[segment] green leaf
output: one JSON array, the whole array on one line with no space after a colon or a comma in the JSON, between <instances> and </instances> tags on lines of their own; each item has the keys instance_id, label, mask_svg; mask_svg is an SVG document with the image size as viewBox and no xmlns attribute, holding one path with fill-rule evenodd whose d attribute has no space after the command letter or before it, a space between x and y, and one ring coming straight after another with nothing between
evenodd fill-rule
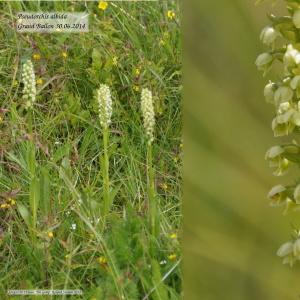
<instances>
[{"instance_id":1,"label":"green leaf","mask_svg":"<svg viewBox=\"0 0 300 300\"><path fill-rule=\"evenodd\" d=\"M69 157L70 150L71 148L70 144L66 144L62 146L56 150L53 156L53 161L54 163L59 161L60 160L65 157Z\"/></svg>"},{"instance_id":2,"label":"green leaf","mask_svg":"<svg viewBox=\"0 0 300 300\"><path fill-rule=\"evenodd\" d=\"M40 184L40 192L41 208L45 216L49 214L50 204L51 187L50 186L50 177L48 169L45 167L43 167L41 171Z\"/></svg>"},{"instance_id":3,"label":"green leaf","mask_svg":"<svg viewBox=\"0 0 300 300\"><path fill-rule=\"evenodd\" d=\"M169 300L167 290L163 282L163 281L160 270L160 266L157 261L153 259L151 262L154 287L153 295L153 299L156 300Z\"/></svg>"},{"instance_id":4,"label":"green leaf","mask_svg":"<svg viewBox=\"0 0 300 300\"><path fill-rule=\"evenodd\" d=\"M17 208L20 214L24 220L27 226L30 227L30 215L28 210L23 204L19 203L17 203Z\"/></svg>"},{"instance_id":5,"label":"green leaf","mask_svg":"<svg viewBox=\"0 0 300 300\"><path fill-rule=\"evenodd\" d=\"M37 218L37 212L39 204L40 193L40 189L39 182L38 178L36 177L37 176L33 177L30 184L29 199L31 211L32 222L32 226L35 228L36 228Z\"/></svg>"}]
</instances>

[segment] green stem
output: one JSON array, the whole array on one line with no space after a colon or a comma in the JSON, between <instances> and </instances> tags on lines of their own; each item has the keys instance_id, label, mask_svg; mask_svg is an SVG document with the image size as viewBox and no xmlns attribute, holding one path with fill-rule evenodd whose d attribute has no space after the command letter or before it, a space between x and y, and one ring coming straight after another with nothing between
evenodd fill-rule
<instances>
[{"instance_id":1,"label":"green stem","mask_svg":"<svg viewBox=\"0 0 300 300\"><path fill-rule=\"evenodd\" d=\"M34 243L36 239L36 230L37 218L38 196L38 190L36 174L36 166L35 149L35 145L33 139L33 118L34 120L33 112L31 109L28 113L28 128L29 138L27 151L28 159L27 157L28 162L28 166L30 173L29 199L31 213L32 239Z\"/></svg>"},{"instance_id":2,"label":"green stem","mask_svg":"<svg viewBox=\"0 0 300 300\"><path fill-rule=\"evenodd\" d=\"M110 190L109 169L109 157L108 152L109 134L109 130L108 128L104 128L103 133L103 152L104 150L103 157L102 175L103 181L103 200L104 204L103 209L103 226L105 226L105 220L107 215L108 215L110 208Z\"/></svg>"},{"instance_id":3,"label":"green stem","mask_svg":"<svg viewBox=\"0 0 300 300\"><path fill-rule=\"evenodd\" d=\"M155 177L154 173L153 162L152 145L149 143L147 147L147 188L148 192L149 210L150 223L151 231L153 237L158 237L158 233L159 233L158 229L157 210L156 196L155 185Z\"/></svg>"}]
</instances>

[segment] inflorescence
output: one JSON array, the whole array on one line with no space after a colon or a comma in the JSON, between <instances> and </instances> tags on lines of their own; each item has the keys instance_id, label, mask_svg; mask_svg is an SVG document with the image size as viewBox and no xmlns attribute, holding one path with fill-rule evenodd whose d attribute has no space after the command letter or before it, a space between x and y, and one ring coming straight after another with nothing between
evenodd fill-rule
<instances>
[{"instance_id":1,"label":"inflorescence","mask_svg":"<svg viewBox=\"0 0 300 300\"><path fill-rule=\"evenodd\" d=\"M279 17L272 15L269 16L271 24L263 29L260 36L261 41L270 49L268 51L259 55L256 62L258 69L263 71L265 76L275 63L281 64L281 70L277 81L269 81L265 87L264 94L267 102L273 104L275 109L275 116L272 122L272 128L275 137L280 137L300 132L300 4L298 0L288 0L287 5L289 16ZM300 165L300 145L293 139L290 143L274 146L269 149L266 154L266 159L269 161L270 167L274 168L274 176L282 176L289 170L292 165ZM300 208L300 179L293 184L289 185L279 184L272 188L268 195L272 206L284 206L286 213ZM296 260L300 260L300 231L295 229L290 241L282 245L276 254L283 258L283 263L287 263L293 265Z\"/></svg>"}]
</instances>

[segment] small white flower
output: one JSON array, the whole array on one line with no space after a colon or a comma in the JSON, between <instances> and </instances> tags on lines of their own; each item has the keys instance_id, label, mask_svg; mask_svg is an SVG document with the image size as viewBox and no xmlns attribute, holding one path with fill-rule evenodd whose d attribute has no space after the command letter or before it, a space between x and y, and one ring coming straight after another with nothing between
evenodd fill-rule
<instances>
[{"instance_id":1,"label":"small white flower","mask_svg":"<svg viewBox=\"0 0 300 300\"><path fill-rule=\"evenodd\" d=\"M266 26L262 31L260 37L261 40L264 44L269 45L270 45L275 42L276 38L280 35L277 30L276 30L271 26Z\"/></svg>"},{"instance_id":2,"label":"small white flower","mask_svg":"<svg viewBox=\"0 0 300 300\"><path fill-rule=\"evenodd\" d=\"M293 251L293 244L292 242L288 242L284 244L278 249L277 254L279 257L283 257L288 255L292 253Z\"/></svg>"},{"instance_id":3,"label":"small white flower","mask_svg":"<svg viewBox=\"0 0 300 300\"><path fill-rule=\"evenodd\" d=\"M277 185L273 187L268 194L268 197L271 201L271 206L278 206L285 202L287 199L286 192L285 194L286 190L287 189L283 186L281 185Z\"/></svg>"},{"instance_id":4,"label":"small white flower","mask_svg":"<svg viewBox=\"0 0 300 300\"><path fill-rule=\"evenodd\" d=\"M290 66L298 65L300 62L300 52L296 49L292 46L294 45L289 44L287 47L287 49L283 59L284 63L287 67Z\"/></svg>"},{"instance_id":5,"label":"small white flower","mask_svg":"<svg viewBox=\"0 0 300 300\"><path fill-rule=\"evenodd\" d=\"M290 161L286 159L283 155L284 151L284 148L280 146L273 146L275 147L271 147L267 152L265 156L265 159L269 161L269 166L273 168L276 168L273 174L276 176L280 176L286 173L290 165ZM271 199L272 197L271 195L271 197L269 196Z\"/></svg>"},{"instance_id":6,"label":"small white flower","mask_svg":"<svg viewBox=\"0 0 300 300\"><path fill-rule=\"evenodd\" d=\"M287 189L283 186L281 185L277 185L273 187L270 191L268 195L269 198L273 198L273 197L278 195Z\"/></svg>"},{"instance_id":7,"label":"small white flower","mask_svg":"<svg viewBox=\"0 0 300 300\"><path fill-rule=\"evenodd\" d=\"M277 145L272 147L266 152L265 159L273 159L277 157L283 153L284 153L284 148L280 146Z\"/></svg>"},{"instance_id":8,"label":"small white flower","mask_svg":"<svg viewBox=\"0 0 300 300\"><path fill-rule=\"evenodd\" d=\"M274 84L271 82L270 82L265 86L264 91L264 95L266 99L267 102L272 103L273 103L274 97Z\"/></svg>"},{"instance_id":9,"label":"small white flower","mask_svg":"<svg viewBox=\"0 0 300 300\"><path fill-rule=\"evenodd\" d=\"M161 262L160 260L160 265L164 265L168 263L167 262L166 260L162 260Z\"/></svg>"},{"instance_id":10,"label":"small white flower","mask_svg":"<svg viewBox=\"0 0 300 300\"><path fill-rule=\"evenodd\" d=\"M296 90L300 85L300 76L298 75L296 76L291 80L290 85L293 90Z\"/></svg>"},{"instance_id":11,"label":"small white flower","mask_svg":"<svg viewBox=\"0 0 300 300\"><path fill-rule=\"evenodd\" d=\"M291 106L289 102L282 102L284 103L280 103L278 110L279 113L283 113L289 110Z\"/></svg>"},{"instance_id":12,"label":"small white flower","mask_svg":"<svg viewBox=\"0 0 300 300\"><path fill-rule=\"evenodd\" d=\"M77 225L74 223L72 225L71 223L71 228L72 230L76 230Z\"/></svg>"},{"instance_id":13,"label":"small white flower","mask_svg":"<svg viewBox=\"0 0 300 300\"><path fill-rule=\"evenodd\" d=\"M276 91L274 95L275 102L278 104L282 102L287 102L291 100L293 96L293 91L290 87L282 86L281 85Z\"/></svg>"},{"instance_id":14,"label":"small white flower","mask_svg":"<svg viewBox=\"0 0 300 300\"><path fill-rule=\"evenodd\" d=\"M293 22L295 26L295 27L299 29L300 27L300 9L299 9L295 11L293 15Z\"/></svg>"},{"instance_id":15,"label":"small white flower","mask_svg":"<svg viewBox=\"0 0 300 300\"><path fill-rule=\"evenodd\" d=\"M291 109L287 111L280 114L276 117L276 122L281 125L286 125L293 124L293 116L295 112L295 110ZM287 131L290 132L292 131Z\"/></svg>"},{"instance_id":16,"label":"small white flower","mask_svg":"<svg viewBox=\"0 0 300 300\"><path fill-rule=\"evenodd\" d=\"M272 122L272 128L275 137L283 136L288 135L294 130L297 121L295 118L295 110L291 109L286 112L275 117Z\"/></svg>"},{"instance_id":17,"label":"small white flower","mask_svg":"<svg viewBox=\"0 0 300 300\"><path fill-rule=\"evenodd\" d=\"M273 59L273 56L271 54L267 53L261 53L257 58L255 63L258 69L261 70L266 71L271 64Z\"/></svg>"}]
</instances>

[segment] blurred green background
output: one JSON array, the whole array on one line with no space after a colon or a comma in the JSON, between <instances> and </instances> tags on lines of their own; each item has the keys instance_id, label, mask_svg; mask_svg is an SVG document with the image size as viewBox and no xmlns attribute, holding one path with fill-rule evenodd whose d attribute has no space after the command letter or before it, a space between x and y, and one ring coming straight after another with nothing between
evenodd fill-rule
<instances>
[{"instance_id":1,"label":"blurred green background","mask_svg":"<svg viewBox=\"0 0 300 300\"><path fill-rule=\"evenodd\" d=\"M270 1L256 7L253 1L238 0L218 1L205 1L193 0L185 3L184 37L185 52L184 133L185 178L184 197L184 283L185 299L190 300L227 300L281 300L300 299L300 269L298 265L292 268L282 264L281 259L275 255L279 246L290 238L292 225L299 226L299 214L283 216L282 210L270 207L266 195L273 185L291 182L289 177L275 178L263 157L268 148L280 142L279 138L274 138L271 128L271 121L273 117L273 107L264 102L263 89L269 77L262 78L262 73L257 71L254 62L258 54L265 50L259 40L260 30L268 24L267 11L282 15L287 13L282 0L273 8Z\"/></svg>"}]
</instances>

